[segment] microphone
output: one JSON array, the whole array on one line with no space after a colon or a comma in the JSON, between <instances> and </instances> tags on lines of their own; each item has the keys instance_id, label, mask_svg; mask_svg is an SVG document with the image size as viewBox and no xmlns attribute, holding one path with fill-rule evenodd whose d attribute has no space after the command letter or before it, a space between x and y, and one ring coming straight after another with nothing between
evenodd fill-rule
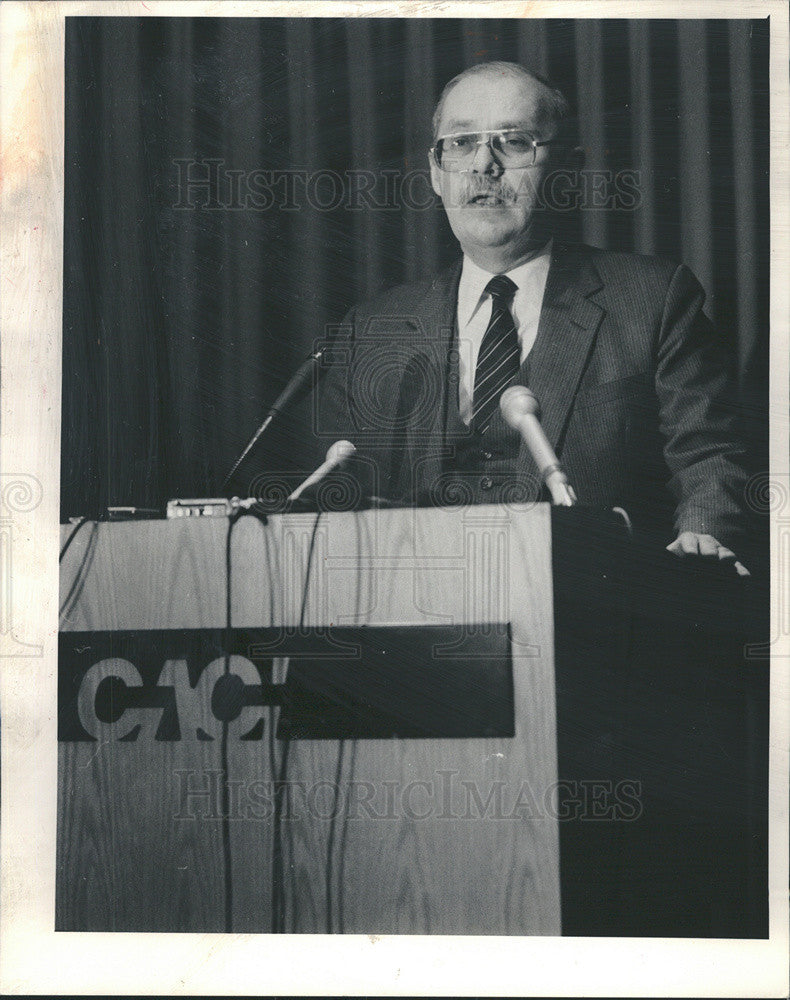
<instances>
[{"instance_id":1,"label":"microphone","mask_svg":"<svg viewBox=\"0 0 790 1000\"><path fill-rule=\"evenodd\" d=\"M297 500L305 490L321 481L333 470L343 465L356 451L355 445L346 440L342 440L332 444L327 452L325 461L292 492L288 498L289 503Z\"/></svg>"},{"instance_id":2,"label":"microphone","mask_svg":"<svg viewBox=\"0 0 790 1000\"><path fill-rule=\"evenodd\" d=\"M223 481L221 490L226 488L245 459L272 422L289 403L292 399L305 385L312 374L318 367L326 349L322 348L309 356L296 371L267 413L265 418L244 449Z\"/></svg>"},{"instance_id":3,"label":"microphone","mask_svg":"<svg viewBox=\"0 0 790 1000\"><path fill-rule=\"evenodd\" d=\"M500 398L500 410L506 423L521 434L537 466L541 477L550 491L553 503L560 506L572 506L576 504L577 498L557 457L539 422L540 408L537 398L528 388L521 386L511 386L504 391Z\"/></svg>"}]
</instances>

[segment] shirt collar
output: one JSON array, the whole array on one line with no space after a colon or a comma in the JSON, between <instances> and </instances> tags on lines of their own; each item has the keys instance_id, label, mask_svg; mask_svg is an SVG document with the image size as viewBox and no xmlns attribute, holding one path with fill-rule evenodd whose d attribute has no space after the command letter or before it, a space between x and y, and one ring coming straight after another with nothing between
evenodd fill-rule
<instances>
[{"instance_id":1,"label":"shirt collar","mask_svg":"<svg viewBox=\"0 0 790 1000\"><path fill-rule=\"evenodd\" d=\"M484 291L493 274L479 267L469 257L464 256L458 294L458 318L459 328L463 329L472 318L484 299ZM542 259L551 254L553 240L549 239L545 246L527 261L504 273L517 285L517 291L523 289L528 282L529 275L537 268L541 266Z\"/></svg>"}]
</instances>

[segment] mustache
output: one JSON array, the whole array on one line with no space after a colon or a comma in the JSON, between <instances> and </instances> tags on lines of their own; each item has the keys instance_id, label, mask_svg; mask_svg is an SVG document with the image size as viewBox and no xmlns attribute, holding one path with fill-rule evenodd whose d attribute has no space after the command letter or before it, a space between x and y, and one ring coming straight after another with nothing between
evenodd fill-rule
<instances>
[{"instance_id":1,"label":"mustache","mask_svg":"<svg viewBox=\"0 0 790 1000\"><path fill-rule=\"evenodd\" d=\"M517 198L517 192L507 185L502 183L494 183L484 178L476 179L470 178L459 192L459 202L467 203L479 197L487 196L496 198L501 201L507 203L515 202Z\"/></svg>"}]
</instances>

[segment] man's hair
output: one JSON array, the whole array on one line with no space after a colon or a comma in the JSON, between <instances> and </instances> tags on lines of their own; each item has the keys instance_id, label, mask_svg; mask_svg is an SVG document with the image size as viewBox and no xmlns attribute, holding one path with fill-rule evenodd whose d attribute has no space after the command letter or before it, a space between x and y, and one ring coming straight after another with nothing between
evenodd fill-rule
<instances>
[{"instance_id":1,"label":"man's hair","mask_svg":"<svg viewBox=\"0 0 790 1000\"><path fill-rule=\"evenodd\" d=\"M438 100L433 117L433 142L437 140L444 105L448 95L455 86L467 77L484 74L504 76L517 79L527 79L541 84L543 88L540 98L541 131L552 125L556 125L556 137L564 136L568 128L570 115L570 106L563 93L544 77L527 69L519 64L505 61L493 61L474 65L466 69L449 81L445 86Z\"/></svg>"}]
</instances>

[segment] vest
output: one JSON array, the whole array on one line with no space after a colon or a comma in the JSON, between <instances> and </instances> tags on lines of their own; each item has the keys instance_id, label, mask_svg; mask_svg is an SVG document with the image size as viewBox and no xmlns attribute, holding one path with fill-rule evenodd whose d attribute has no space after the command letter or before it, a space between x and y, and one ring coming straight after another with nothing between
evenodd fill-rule
<instances>
[{"instance_id":1,"label":"vest","mask_svg":"<svg viewBox=\"0 0 790 1000\"><path fill-rule=\"evenodd\" d=\"M527 504L542 499L540 484L536 477L518 469L518 458L521 445L521 436L506 424L498 409L483 433L470 429L461 419L458 396L458 353L456 349L451 351L448 372L449 381L444 426L444 442L446 453L442 474L432 490L432 502L447 506L485 504ZM456 322L453 339L456 344L458 335Z\"/></svg>"}]
</instances>

